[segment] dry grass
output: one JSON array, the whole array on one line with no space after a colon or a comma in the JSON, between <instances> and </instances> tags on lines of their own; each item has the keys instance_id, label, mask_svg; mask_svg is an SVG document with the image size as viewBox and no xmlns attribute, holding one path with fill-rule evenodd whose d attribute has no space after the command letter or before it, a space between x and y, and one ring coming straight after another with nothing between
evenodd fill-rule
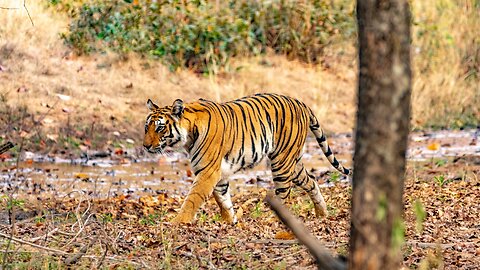
<instances>
[{"instance_id":1,"label":"dry grass","mask_svg":"<svg viewBox=\"0 0 480 270\"><path fill-rule=\"evenodd\" d=\"M461 127L469 121L479 123L480 115L480 64L480 18L480 7L477 0L443 0L441 1L413 1L414 26L413 31L413 60L414 66L413 105L414 127L428 126Z\"/></svg>"},{"instance_id":2,"label":"dry grass","mask_svg":"<svg viewBox=\"0 0 480 270\"><path fill-rule=\"evenodd\" d=\"M67 123L81 127L95 125L104 127L111 131L119 131L122 138L140 139L146 110L144 103L149 97L164 105L170 104L174 99L180 97L187 101L202 97L219 101L227 100L258 92L277 92L297 97L313 107L328 132L344 132L353 130L355 113L356 60L354 47L349 43L330 48L322 66L311 66L272 55L264 57L234 60L233 65L241 68L238 72L212 77L203 77L188 71L170 72L158 62L136 56L97 55L78 58L71 54L59 38L59 33L66 30L66 17L45 10L41 4L32 2L27 4L36 27L31 25L25 10L0 10L0 63L6 70L0 72L0 93L4 101L0 105L13 107L25 105L37 120L45 113L42 124L46 133L54 133ZM434 125L448 127L457 121L463 121L462 115L480 118L478 77L465 80L465 57L479 52L479 29L480 19L475 14L479 10L473 6L474 0L464 1L445 0L439 1L413 1L416 25L414 29L414 66L415 76L413 98L413 123L416 128ZM0 0L0 6L12 6L12 1ZM69 95L71 100L60 100L56 94ZM14 5L21 7L23 2L15 0ZM423 37L419 37L419 31L427 30ZM447 6L439 9L439 5Z\"/></svg>"}]
</instances>

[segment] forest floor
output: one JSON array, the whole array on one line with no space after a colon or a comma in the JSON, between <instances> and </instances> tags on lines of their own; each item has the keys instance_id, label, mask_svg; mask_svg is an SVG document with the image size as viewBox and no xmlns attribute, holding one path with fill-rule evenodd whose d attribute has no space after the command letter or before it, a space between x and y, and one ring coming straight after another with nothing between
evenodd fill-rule
<instances>
[{"instance_id":1,"label":"forest floor","mask_svg":"<svg viewBox=\"0 0 480 270\"><path fill-rule=\"evenodd\" d=\"M248 183L234 191L233 201L239 221L235 226L221 221L218 208L212 198L198 212L196 221L192 225L173 226L169 222L176 214L192 180L190 173L182 158L167 167L165 159L161 159L143 166L144 173L131 173L136 179L153 175L161 183L175 180L168 188L110 192L116 187L131 181L118 169L107 192L96 188L103 179L88 171L79 170L71 175L76 185L69 185L69 189L59 189L63 182L58 162L44 167L35 161L18 164L27 168L15 176L15 161L2 162L2 173L12 178L3 186L2 209L0 216L1 256L4 268L25 269L57 269L71 267L78 269L269 269L315 269L315 264L305 247L300 244L263 201L271 182L261 177L250 176L240 180ZM474 133L461 138L454 133L449 139L442 134L422 134L411 135L404 194L405 212L405 237L403 247L404 267L411 269L478 269L480 262L480 229L478 222L480 215L480 157L478 153L478 134ZM349 244L351 184L337 174L323 171L315 171L322 186L322 190L328 206L329 214L326 218L316 219L309 197L296 189L287 203L288 207L331 252L343 256L348 256ZM351 136L331 137L331 142L339 157L351 155ZM307 151L305 159L313 164L320 164L321 155L317 148ZM472 148L473 152L456 153L463 147ZM110 176L115 171L109 167L101 174ZM117 158L117 162L126 168L128 163ZM161 174L168 167L172 174Z\"/></svg>"}]
</instances>

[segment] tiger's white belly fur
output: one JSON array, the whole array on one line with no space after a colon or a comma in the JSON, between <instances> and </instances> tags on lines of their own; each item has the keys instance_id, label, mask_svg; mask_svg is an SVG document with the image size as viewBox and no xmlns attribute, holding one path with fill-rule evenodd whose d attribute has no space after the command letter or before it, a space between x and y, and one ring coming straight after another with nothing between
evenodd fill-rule
<instances>
[{"instance_id":1,"label":"tiger's white belly fur","mask_svg":"<svg viewBox=\"0 0 480 270\"><path fill-rule=\"evenodd\" d=\"M256 153L257 158L255 160L253 153L250 153L246 152L243 157L238 160L240 161L240 160L244 161L244 163L242 167L242 162L239 162L234 163L225 157L222 159L221 166L222 178L225 178L234 174L240 171L253 168L257 165L264 161L267 156L267 153Z\"/></svg>"}]
</instances>

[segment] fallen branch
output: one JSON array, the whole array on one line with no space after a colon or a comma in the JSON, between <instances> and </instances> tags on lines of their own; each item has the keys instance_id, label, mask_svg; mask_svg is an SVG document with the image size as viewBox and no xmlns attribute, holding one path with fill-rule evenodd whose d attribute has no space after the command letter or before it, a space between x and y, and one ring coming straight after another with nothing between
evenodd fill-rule
<instances>
[{"instance_id":1,"label":"fallen branch","mask_svg":"<svg viewBox=\"0 0 480 270\"><path fill-rule=\"evenodd\" d=\"M300 243L298 239L285 240L281 239L250 239L248 240L239 240L235 241L235 244L243 244L241 245L250 244L260 244L269 245L267 244L276 245L293 245L298 244ZM231 243L231 240L225 239L210 239L210 242L217 243ZM336 244L333 242L326 242L322 244L326 247L334 247ZM202 240L204 241L208 241L208 239L203 238Z\"/></svg>"},{"instance_id":2,"label":"fallen branch","mask_svg":"<svg viewBox=\"0 0 480 270\"><path fill-rule=\"evenodd\" d=\"M50 252L63 255L68 255L69 253L64 251L51 248L43 246L33 243L20 239L14 237L9 235L3 234L5 233L0 233L0 236L5 238L7 239L11 239L12 241L27 245L44 250Z\"/></svg>"},{"instance_id":3,"label":"fallen branch","mask_svg":"<svg viewBox=\"0 0 480 270\"><path fill-rule=\"evenodd\" d=\"M295 218L279 200L270 193L265 197L265 202L269 204L272 209L286 226L291 229L293 233L302 244L305 245L311 254L315 259L318 267L321 269L343 270L346 269L345 263L333 257L319 242L315 237L310 234L302 223Z\"/></svg>"},{"instance_id":4,"label":"fallen branch","mask_svg":"<svg viewBox=\"0 0 480 270\"><path fill-rule=\"evenodd\" d=\"M90 217L94 215L93 213L89 215L86 220L84 224L83 225L78 225L81 226L79 231L78 231L71 240L64 245L62 246L65 247L69 245L82 233L90 218ZM80 222L78 223L80 224Z\"/></svg>"},{"instance_id":5,"label":"fallen branch","mask_svg":"<svg viewBox=\"0 0 480 270\"><path fill-rule=\"evenodd\" d=\"M187 257L197 259L197 260L201 266L203 264L202 260L206 261L208 270L209 269L217 269L213 264L213 263L205 258L203 258L200 256L191 252L182 251L180 254Z\"/></svg>"},{"instance_id":6,"label":"fallen branch","mask_svg":"<svg viewBox=\"0 0 480 270\"><path fill-rule=\"evenodd\" d=\"M48 252L65 256L70 256L75 254L70 253L60 250L47 247L36 244L20 239L11 236L3 233L0 233L0 237L3 237L19 243L28 245ZM133 264L139 266L145 266L145 264L144 263L140 263L126 259L109 256L84 255L83 258L100 259L100 258L114 261L121 262ZM5 252L12 253L13 251L4 250L6 251L1 252ZM24 252L29 252L27 251L21 251Z\"/></svg>"},{"instance_id":7,"label":"fallen branch","mask_svg":"<svg viewBox=\"0 0 480 270\"><path fill-rule=\"evenodd\" d=\"M446 249L451 248L460 244L465 245L469 245L476 244L473 242L469 242L449 243L443 243L445 244L437 243L430 243L414 241L407 241L406 244L410 246L414 246L422 248L437 248Z\"/></svg>"},{"instance_id":8,"label":"fallen branch","mask_svg":"<svg viewBox=\"0 0 480 270\"><path fill-rule=\"evenodd\" d=\"M293 253L287 254L280 256L269 259L264 260L263 263L267 265L271 262L280 260L284 260L284 259L289 257L293 257L303 252L303 250L299 250L299 251Z\"/></svg>"},{"instance_id":9,"label":"fallen branch","mask_svg":"<svg viewBox=\"0 0 480 270\"><path fill-rule=\"evenodd\" d=\"M96 238L94 239L93 239L87 244L82 247L78 253L74 254L71 256L67 257L64 261L65 264L70 265L76 263L81 257L85 255L88 249L96 242L97 238ZM103 258L104 260L104 255Z\"/></svg>"},{"instance_id":10,"label":"fallen branch","mask_svg":"<svg viewBox=\"0 0 480 270\"><path fill-rule=\"evenodd\" d=\"M40 236L30 239L30 243L31 241L32 243L42 239L47 239L47 238L52 236L52 235L58 231L58 228L54 228L54 229L47 233L47 234Z\"/></svg>"}]
</instances>

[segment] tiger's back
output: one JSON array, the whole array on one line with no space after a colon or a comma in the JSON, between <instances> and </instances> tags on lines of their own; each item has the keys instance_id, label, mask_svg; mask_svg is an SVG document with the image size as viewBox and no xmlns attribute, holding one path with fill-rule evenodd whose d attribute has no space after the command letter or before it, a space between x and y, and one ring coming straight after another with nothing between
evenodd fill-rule
<instances>
[{"instance_id":1,"label":"tiger's back","mask_svg":"<svg viewBox=\"0 0 480 270\"><path fill-rule=\"evenodd\" d=\"M192 164L196 170L200 170L209 164L200 164L201 159L208 156L207 161L216 160L221 163L223 171L234 173L240 170L252 167L267 157L272 160L276 159L279 155L283 157L293 149L303 147L307 134L309 121L308 110L306 106L297 100L284 96L269 94L262 94L220 104L208 101L201 101L193 105L192 111L188 107L184 108L186 112L198 113L202 106L206 112L202 125L209 128L206 132L211 142L215 141L221 146L220 153L212 153L212 149L208 145L208 139L197 146L200 151L198 155L192 155Z\"/></svg>"}]
</instances>

